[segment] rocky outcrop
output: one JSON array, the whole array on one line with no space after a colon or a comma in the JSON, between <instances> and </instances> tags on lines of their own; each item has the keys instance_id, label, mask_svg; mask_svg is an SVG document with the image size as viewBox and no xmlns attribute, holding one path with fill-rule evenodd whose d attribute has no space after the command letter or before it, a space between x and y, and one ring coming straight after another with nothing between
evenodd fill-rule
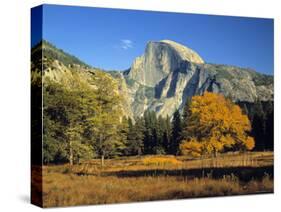
<instances>
[{"instance_id":1,"label":"rocky outcrop","mask_svg":"<svg viewBox=\"0 0 281 212\"><path fill-rule=\"evenodd\" d=\"M142 115L146 109L155 110L157 114L163 116L170 115L178 108L182 109L187 99L195 95L200 95L207 91L220 93L230 98L234 101L253 102L257 100L266 101L273 101L273 77L261 74L254 71L233 66L210 64L206 64L202 58L194 51L182 45L172 41L166 40L158 42L149 42L146 47L144 55L137 57L129 71L124 73L124 79L127 85L127 91L131 96L129 102L131 106L132 113L136 116Z\"/></svg>"},{"instance_id":2,"label":"rocky outcrop","mask_svg":"<svg viewBox=\"0 0 281 212\"><path fill-rule=\"evenodd\" d=\"M144 55L140 57L136 58L133 64L129 73L129 78L133 79L142 84L146 86L153 87L163 79L169 74L174 71L180 69L184 69L186 65L186 62L197 63L199 64L204 63L203 59L194 51L182 45L178 44L172 41L165 40L158 42L149 42L146 47Z\"/></svg>"}]
</instances>

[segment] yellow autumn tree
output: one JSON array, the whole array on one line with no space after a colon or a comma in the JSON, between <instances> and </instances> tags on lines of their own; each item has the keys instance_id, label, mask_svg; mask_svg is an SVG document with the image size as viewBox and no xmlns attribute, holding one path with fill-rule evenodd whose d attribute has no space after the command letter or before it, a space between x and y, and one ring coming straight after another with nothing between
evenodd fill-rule
<instances>
[{"instance_id":1,"label":"yellow autumn tree","mask_svg":"<svg viewBox=\"0 0 281 212\"><path fill-rule=\"evenodd\" d=\"M202 152L203 148L202 143L198 142L195 138L191 138L191 139L185 142L183 142L181 143L179 149L180 147L180 151L182 155L189 155L193 157L198 157L202 155Z\"/></svg>"},{"instance_id":2,"label":"yellow autumn tree","mask_svg":"<svg viewBox=\"0 0 281 212\"><path fill-rule=\"evenodd\" d=\"M247 116L243 114L239 106L233 103L222 95L214 93L206 92L201 96L194 96L192 99L189 110L190 110L188 121L184 130L188 136L181 142L180 151L184 154L196 155L201 154L213 154L215 155L219 152L238 150L250 150L254 148L255 143L253 138L248 135L248 133L251 129L251 125Z\"/></svg>"}]
</instances>

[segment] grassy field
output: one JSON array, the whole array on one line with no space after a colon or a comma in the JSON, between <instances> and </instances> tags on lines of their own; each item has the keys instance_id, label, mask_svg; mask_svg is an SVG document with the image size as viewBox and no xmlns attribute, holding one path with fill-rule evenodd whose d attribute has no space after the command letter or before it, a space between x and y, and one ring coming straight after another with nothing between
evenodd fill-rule
<instances>
[{"instance_id":1,"label":"grassy field","mask_svg":"<svg viewBox=\"0 0 281 212\"><path fill-rule=\"evenodd\" d=\"M184 157L162 156L130 157L105 160L105 166L101 168L99 160L88 161L75 166L63 165L44 166L42 171L43 179L43 207L65 206L87 204L100 204L142 201L174 199L215 196L223 196L244 194L265 193L273 193L273 152L253 152L245 154L238 154L233 153L220 155L216 158L205 158L195 159ZM32 170L37 173L32 180L34 184L33 189L40 191L40 179L41 169L35 168Z\"/></svg>"}]
</instances>

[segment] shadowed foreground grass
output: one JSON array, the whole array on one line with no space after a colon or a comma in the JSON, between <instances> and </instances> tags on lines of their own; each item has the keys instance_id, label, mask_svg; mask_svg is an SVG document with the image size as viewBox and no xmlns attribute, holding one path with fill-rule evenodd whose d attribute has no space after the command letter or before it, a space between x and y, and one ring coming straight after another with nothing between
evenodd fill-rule
<instances>
[{"instance_id":1,"label":"shadowed foreground grass","mask_svg":"<svg viewBox=\"0 0 281 212\"><path fill-rule=\"evenodd\" d=\"M221 196L262 193L269 193L273 192L273 154L263 154L265 162L258 164L252 161L244 162L245 166L234 166L230 163L224 167L219 166L215 167L213 162L201 167L203 163L199 159L196 167L196 161L183 158L176 158L181 162L169 164L170 163L149 165L141 162L144 158L130 158L107 161L107 166L102 169L98 167L98 161L93 161L71 167L67 165L57 166L45 166L43 169L43 207L67 206L87 204L97 204L160 200L215 196ZM229 160L233 160L237 155L226 156ZM261 155L258 155L260 162L262 161ZM200 159L208 161L208 159Z\"/></svg>"}]
</instances>

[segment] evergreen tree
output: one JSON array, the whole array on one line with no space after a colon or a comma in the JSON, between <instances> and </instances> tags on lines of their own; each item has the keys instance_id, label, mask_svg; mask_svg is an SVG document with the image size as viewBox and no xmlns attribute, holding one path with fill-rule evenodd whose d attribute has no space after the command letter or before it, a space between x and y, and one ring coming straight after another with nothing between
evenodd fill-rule
<instances>
[{"instance_id":1,"label":"evergreen tree","mask_svg":"<svg viewBox=\"0 0 281 212\"><path fill-rule=\"evenodd\" d=\"M171 154L177 155L179 152L179 144L181 140L182 128L182 123L181 116L179 110L176 110L173 115L172 124L172 141L170 151Z\"/></svg>"},{"instance_id":2,"label":"evergreen tree","mask_svg":"<svg viewBox=\"0 0 281 212\"><path fill-rule=\"evenodd\" d=\"M133 122L131 118L129 116L128 121L128 128L129 132L130 130L133 126Z\"/></svg>"},{"instance_id":3,"label":"evergreen tree","mask_svg":"<svg viewBox=\"0 0 281 212\"><path fill-rule=\"evenodd\" d=\"M164 134L166 130L166 123L164 118L160 115L157 119L156 129L155 130L156 136L155 140L156 144L155 149L155 154L164 154L166 153L164 145Z\"/></svg>"},{"instance_id":4,"label":"evergreen tree","mask_svg":"<svg viewBox=\"0 0 281 212\"><path fill-rule=\"evenodd\" d=\"M267 114L266 121L266 132L265 136L266 140L266 148L269 150L274 150L274 115L273 110Z\"/></svg>"},{"instance_id":5,"label":"evergreen tree","mask_svg":"<svg viewBox=\"0 0 281 212\"><path fill-rule=\"evenodd\" d=\"M132 121L131 119L124 116L121 123L118 127L118 133L120 137L121 141L123 141L123 142L125 146L125 147L121 152L122 155L126 155L128 154L127 150L128 142L128 136L129 132L131 129L132 125Z\"/></svg>"},{"instance_id":6,"label":"evergreen tree","mask_svg":"<svg viewBox=\"0 0 281 212\"><path fill-rule=\"evenodd\" d=\"M168 144L166 146L165 144L166 152L167 153L169 153L169 151L172 141L172 127L170 115L169 117L167 114L166 119L166 126L165 124L166 128L166 131Z\"/></svg>"},{"instance_id":7,"label":"evergreen tree","mask_svg":"<svg viewBox=\"0 0 281 212\"><path fill-rule=\"evenodd\" d=\"M162 143L162 147L165 153L168 154L169 154L171 143L171 134L172 130L171 127L170 116L169 118L168 114L164 120L163 126Z\"/></svg>"},{"instance_id":8,"label":"evergreen tree","mask_svg":"<svg viewBox=\"0 0 281 212\"><path fill-rule=\"evenodd\" d=\"M144 112L145 131L144 144L144 150L146 154L153 154L155 153L155 149L157 142L157 134L156 130L157 120L156 113L153 111L148 111L148 110Z\"/></svg>"},{"instance_id":9,"label":"evergreen tree","mask_svg":"<svg viewBox=\"0 0 281 212\"><path fill-rule=\"evenodd\" d=\"M190 107L191 103L191 99L187 99L185 105L183 112L182 125L182 134L181 132L182 139L188 139L189 135L188 132L188 128L189 118L191 114Z\"/></svg>"},{"instance_id":10,"label":"evergreen tree","mask_svg":"<svg viewBox=\"0 0 281 212\"><path fill-rule=\"evenodd\" d=\"M265 136L264 134L265 140L265 149L268 150L273 150L274 148L274 113L273 102L264 102L264 106L265 120Z\"/></svg>"},{"instance_id":11,"label":"evergreen tree","mask_svg":"<svg viewBox=\"0 0 281 212\"><path fill-rule=\"evenodd\" d=\"M127 153L130 155L139 155L143 154L144 148L144 133L145 129L144 122L143 118L137 118L135 124L136 125L130 124L131 121L129 121L129 127L128 136L127 138L128 142L127 149Z\"/></svg>"},{"instance_id":12,"label":"evergreen tree","mask_svg":"<svg viewBox=\"0 0 281 212\"><path fill-rule=\"evenodd\" d=\"M254 112L252 124L252 132L251 130L252 135L254 138L256 143L255 148L257 150L264 150L266 145L265 144L265 114L263 110L262 104L259 100L258 102L255 102L254 108Z\"/></svg>"}]
</instances>

